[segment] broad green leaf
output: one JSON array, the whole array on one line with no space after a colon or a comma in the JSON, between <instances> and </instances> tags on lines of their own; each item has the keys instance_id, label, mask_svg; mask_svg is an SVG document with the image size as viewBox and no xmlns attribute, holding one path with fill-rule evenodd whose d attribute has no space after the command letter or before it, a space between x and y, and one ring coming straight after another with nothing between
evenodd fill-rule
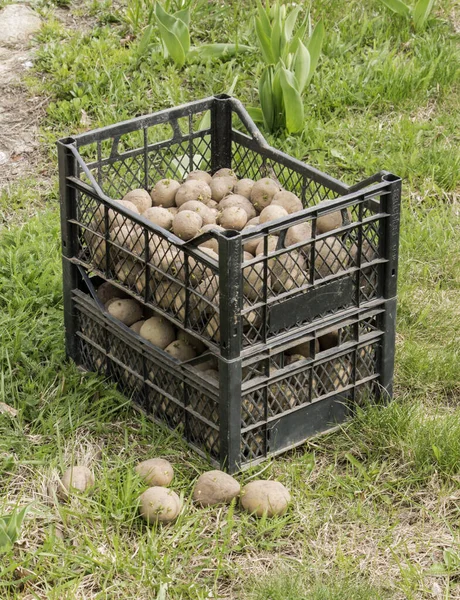
<instances>
[{"instance_id":1,"label":"broad green leaf","mask_svg":"<svg viewBox=\"0 0 460 600\"><path fill-rule=\"evenodd\" d=\"M319 20L314 29L311 37L308 43L307 48L309 52L310 56L310 69L308 78L306 82L306 86L310 82L318 63L320 55L325 34L324 24L323 24L322 20Z\"/></svg>"},{"instance_id":2,"label":"broad green leaf","mask_svg":"<svg viewBox=\"0 0 460 600\"><path fill-rule=\"evenodd\" d=\"M261 4L260 0L258 0L257 5L258 12L258 16L260 23L262 29L267 37L271 39L272 29L269 18L266 11Z\"/></svg>"},{"instance_id":3,"label":"broad green leaf","mask_svg":"<svg viewBox=\"0 0 460 600\"><path fill-rule=\"evenodd\" d=\"M264 124L268 131L273 131L274 123L274 107L272 90L273 66L269 66L264 69L259 81L259 99L260 101Z\"/></svg>"},{"instance_id":4,"label":"broad green leaf","mask_svg":"<svg viewBox=\"0 0 460 600\"><path fill-rule=\"evenodd\" d=\"M394 12L403 16L409 16L410 10L408 6L401 0L381 0L388 8Z\"/></svg>"},{"instance_id":5,"label":"broad green leaf","mask_svg":"<svg viewBox=\"0 0 460 600\"><path fill-rule=\"evenodd\" d=\"M171 47L172 40L171 37L171 33L177 39L182 48L185 57L190 49L190 37L188 27L181 19L169 14L163 9L159 3L156 3L155 8L155 14L162 38L164 38L163 32L166 31L170 34L166 36L165 43L172 58L176 61L174 58L175 54L180 54L180 52L174 52Z\"/></svg>"},{"instance_id":6,"label":"broad green leaf","mask_svg":"<svg viewBox=\"0 0 460 600\"><path fill-rule=\"evenodd\" d=\"M179 68L184 67L186 55L183 48L176 35L167 29L158 21L158 27L159 27L162 40L168 51L168 53Z\"/></svg>"},{"instance_id":7,"label":"broad green leaf","mask_svg":"<svg viewBox=\"0 0 460 600\"><path fill-rule=\"evenodd\" d=\"M20 510L14 509L10 515L0 517L0 552L5 552L9 550L17 540L19 537L23 521L30 507L27 506Z\"/></svg>"},{"instance_id":8,"label":"broad green leaf","mask_svg":"<svg viewBox=\"0 0 460 600\"><path fill-rule=\"evenodd\" d=\"M146 51L150 43L152 37L153 27L152 25L149 25L145 30L143 35L137 47L137 52L138 56L142 56Z\"/></svg>"},{"instance_id":9,"label":"broad green leaf","mask_svg":"<svg viewBox=\"0 0 460 600\"><path fill-rule=\"evenodd\" d=\"M188 57L191 60L201 60L203 61L215 59L229 58L239 53L245 53L253 50L253 48L247 45L227 43L216 43L212 44L204 44L200 46L191 48Z\"/></svg>"},{"instance_id":10,"label":"broad green leaf","mask_svg":"<svg viewBox=\"0 0 460 600\"><path fill-rule=\"evenodd\" d=\"M187 27L188 29L190 22L190 12L189 8L185 8L174 13L174 17L175 17L181 20Z\"/></svg>"},{"instance_id":11,"label":"broad green leaf","mask_svg":"<svg viewBox=\"0 0 460 600\"><path fill-rule=\"evenodd\" d=\"M258 40L262 55L266 64L273 64L274 60L273 54L271 46L270 38L266 35L262 25L261 26L260 20L256 18L255 23L255 27Z\"/></svg>"},{"instance_id":12,"label":"broad green leaf","mask_svg":"<svg viewBox=\"0 0 460 600\"><path fill-rule=\"evenodd\" d=\"M284 129L286 125L285 118L285 111L283 97L283 92L280 81L280 77L281 63L279 62L274 70L272 82L272 90L274 110L274 130Z\"/></svg>"},{"instance_id":13,"label":"broad green leaf","mask_svg":"<svg viewBox=\"0 0 460 600\"><path fill-rule=\"evenodd\" d=\"M290 12L285 21L284 29L287 42L291 39L294 28L299 14L301 10L301 6L297 6Z\"/></svg>"},{"instance_id":14,"label":"broad green leaf","mask_svg":"<svg viewBox=\"0 0 460 600\"><path fill-rule=\"evenodd\" d=\"M263 113L261 109L256 107L247 107L246 109L249 115L253 121L257 124L263 124L264 120Z\"/></svg>"},{"instance_id":15,"label":"broad green leaf","mask_svg":"<svg viewBox=\"0 0 460 600\"><path fill-rule=\"evenodd\" d=\"M298 45L299 40L305 39L308 24L309 20L309 14L308 12L298 29L291 41L289 45L289 52L293 54L296 52Z\"/></svg>"},{"instance_id":16,"label":"broad green leaf","mask_svg":"<svg viewBox=\"0 0 460 600\"><path fill-rule=\"evenodd\" d=\"M271 46L275 64L281 56L281 27L282 27L280 19L277 19L274 23L272 33L271 42Z\"/></svg>"},{"instance_id":17,"label":"broad green leaf","mask_svg":"<svg viewBox=\"0 0 460 600\"><path fill-rule=\"evenodd\" d=\"M413 16L414 25L417 30L421 30L423 29L430 14L434 4L434 0L418 0L413 11L412 18Z\"/></svg>"},{"instance_id":18,"label":"broad green leaf","mask_svg":"<svg viewBox=\"0 0 460 600\"><path fill-rule=\"evenodd\" d=\"M299 45L294 58L293 64L293 68L298 85L297 92L302 93L307 83L310 79L311 63L311 59L309 50L305 46L300 40Z\"/></svg>"},{"instance_id":19,"label":"broad green leaf","mask_svg":"<svg viewBox=\"0 0 460 600\"><path fill-rule=\"evenodd\" d=\"M302 100L300 95L296 88L296 83L294 74L283 67L280 70L280 82L283 93L283 99L285 112L286 128L289 133L296 133L302 130L304 123L304 112Z\"/></svg>"}]
</instances>

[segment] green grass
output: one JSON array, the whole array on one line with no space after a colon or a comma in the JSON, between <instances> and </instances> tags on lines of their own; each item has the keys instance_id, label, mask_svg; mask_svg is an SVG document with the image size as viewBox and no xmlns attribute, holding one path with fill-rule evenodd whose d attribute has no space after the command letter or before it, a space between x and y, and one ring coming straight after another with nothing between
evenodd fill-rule
<instances>
[{"instance_id":1,"label":"green grass","mask_svg":"<svg viewBox=\"0 0 460 600\"><path fill-rule=\"evenodd\" d=\"M307 120L299 136L267 136L272 144L352 184L383 167L404 177L400 259L395 401L386 407L366 406L349 425L240 476L241 483L258 473L281 480L292 492L293 504L282 518L254 520L233 506L217 510L196 508L189 500L195 478L208 466L176 436L136 413L123 396L99 377L82 373L65 360L62 321L62 293L56 184L37 193L38 182L24 181L0 192L0 216L7 225L0 236L0 401L19 409L16 418L0 413L0 516L16 506L32 505L17 545L0 559L0 598L7 600L19 598L164 599L314 600L458 598L460 435L460 312L458 304L460 277L458 113L460 109L458 36L453 27L454 1L438 2L425 32L415 35L405 21L389 14L379 1L323 1L313 4L313 18L324 17L327 34L324 54L305 100ZM235 95L248 105L258 104L254 80L260 67L254 54L223 63L189 64L180 72L153 54L153 47L140 58L135 45L146 22L147 3L135 0L119 4L93 0L70 6L76 20L85 24L84 31L66 30L53 18L54 4L44 2L36 5L48 17L40 38L36 71L28 80L31 90L51 98L42 127L42 145L55 165L54 139L226 90L239 74ZM174 489L184 496L185 509L174 526L148 529L137 518L137 498L144 488L131 467L138 461L153 455L167 456L175 466ZM221 4L196 1L192 19L192 41L253 41L249 19L254 3L234 1ZM92 467L96 475L95 493L64 504L55 498L56 479L73 460ZM122 40L128 35L135 36L127 46Z\"/></svg>"}]
</instances>

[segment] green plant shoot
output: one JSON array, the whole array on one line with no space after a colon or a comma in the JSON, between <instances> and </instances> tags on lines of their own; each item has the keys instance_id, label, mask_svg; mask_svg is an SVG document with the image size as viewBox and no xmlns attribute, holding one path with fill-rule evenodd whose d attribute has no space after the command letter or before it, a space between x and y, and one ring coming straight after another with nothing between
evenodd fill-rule
<instances>
[{"instance_id":1,"label":"green plant shoot","mask_svg":"<svg viewBox=\"0 0 460 600\"><path fill-rule=\"evenodd\" d=\"M434 0L418 0L413 8L410 7L401 0L381 0L387 7L395 13L412 20L415 30L420 31L424 29L431 12L434 4Z\"/></svg>"}]
</instances>

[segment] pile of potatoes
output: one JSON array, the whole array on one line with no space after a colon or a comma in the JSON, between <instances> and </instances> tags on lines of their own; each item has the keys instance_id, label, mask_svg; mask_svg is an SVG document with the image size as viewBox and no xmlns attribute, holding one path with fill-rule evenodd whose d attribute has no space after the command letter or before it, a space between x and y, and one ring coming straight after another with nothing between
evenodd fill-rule
<instances>
[{"instance_id":1,"label":"pile of potatoes","mask_svg":"<svg viewBox=\"0 0 460 600\"><path fill-rule=\"evenodd\" d=\"M256 181L247 178L239 179L231 169L224 168L211 175L204 171L194 171L188 174L183 183L170 179L162 179L156 183L150 193L143 189L135 189L126 194L119 203L137 214L142 214L146 219L186 241L209 231L228 229L249 232L259 225L286 217L304 209L302 202L295 194L283 189L277 181L267 176ZM308 281L310 255L311 223L303 223L287 229L284 241L285 248L306 242L290 252L269 260L270 275L268 284L274 294L294 289ZM316 242L315 268L318 276L324 277L337 272L351 260L356 260L357 246L352 246L349 253L340 237L332 235ZM180 251L174 252L169 243L160 236L155 236L149 241L151 261L157 268L155 275L160 281L163 273L167 273L185 282L184 256ZM109 209L110 239L121 247L125 247L135 254L142 255L144 251L144 237L141 227L127 225L123 216ZM123 256L111 245L109 261L110 267L121 281L137 289L141 295L147 282L139 264ZM257 263L243 270L245 301L250 302L260 300L263 283L263 263ZM85 238L90 249L93 261L100 269L107 265L105 240L86 229ZM338 211L318 218L316 222L316 234L326 234L343 225L342 213ZM264 253L264 237L258 237L244 244L244 262ZM190 283L195 287L201 283L203 288L212 274L204 267L195 271L192 263ZM104 210L100 206L90 222L91 230L105 234ZM198 246L211 258L218 261L218 242L213 238ZM268 253L276 248L278 237L274 235L268 238ZM363 247L364 254L369 251Z\"/></svg>"},{"instance_id":2,"label":"pile of potatoes","mask_svg":"<svg viewBox=\"0 0 460 600\"><path fill-rule=\"evenodd\" d=\"M253 480L241 489L240 483L233 477L219 470L213 470L201 474L194 485L192 499L195 504L202 507L218 506L229 504L239 497L241 507L247 512L257 517L281 515L285 513L291 500L289 492L282 483L271 480ZM150 486L139 497L139 513L148 525L172 523L176 520L183 508L182 498L174 491L168 487L174 479L174 469L170 462L163 458L150 458L136 465L135 472L144 485ZM65 501L74 493L90 493L95 483L94 473L86 466L74 465L66 471L59 482L58 491L60 498Z\"/></svg>"}]
</instances>

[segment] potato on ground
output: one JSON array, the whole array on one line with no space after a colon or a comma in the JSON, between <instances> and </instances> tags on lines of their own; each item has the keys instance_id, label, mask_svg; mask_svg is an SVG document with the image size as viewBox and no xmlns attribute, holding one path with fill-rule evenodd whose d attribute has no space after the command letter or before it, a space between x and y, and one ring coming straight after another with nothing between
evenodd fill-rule
<instances>
[{"instance_id":1,"label":"potato on ground","mask_svg":"<svg viewBox=\"0 0 460 600\"><path fill-rule=\"evenodd\" d=\"M246 224L248 219L246 211L244 209L237 207L231 207L223 210L220 214L218 218L220 225L226 229L230 229L240 231Z\"/></svg>"},{"instance_id":2,"label":"potato on ground","mask_svg":"<svg viewBox=\"0 0 460 600\"><path fill-rule=\"evenodd\" d=\"M156 183L150 193L153 206L160 206L168 209L175 206L175 195L180 186L180 183L171 179L162 179Z\"/></svg>"},{"instance_id":3,"label":"potato on ground","mask_svg":"<svg viewBox=\"0 0 460 600\"><path fill-rule=\"evenodd\" d=\"M269 205L261 211L260 216L260 224L261 224L278 219L288 216L288 211L281 206Z\"/></svg>"},{"instance_id":4,"label":"potato on ground","mask_svg":"<svg viewBox=\"0 0 460 600\"><path fill-rule=\"evenodd\" d=\"M254 207L250 201L244 196L233 193L227 196L220 202L218 206L220 211L224 210L231 207L238 207L244 209L247 214L248 220L256 217L256 212Z\"/></svg>"},{"instance_id":5,"label":"potato on ground","mask_svg":"<svg viewBox=\"0 0 460 600\"><path fill-rule=\"evenodd\" d=\"M303 210L302 202L296 195L291 192L285 190L281 190L275 194L271 202L271 206L281 206L290 214Z\"/></svg>"},{"instance_id":6,"label":"potato on ground","mask_svg":"<svg viewBox=\"0 0 460 600\"><path fill-rule=\"evenodd\" d=\"M209 209L207 205L199 201L194 200L183 203L178 210L179 213L186 210L198 213L202 219L203 226L215 224L216 222L216 217L213 210Z\"/></svg>"},{"instance_id":7,"label":"potato on ground","mask_svg":"<svg viewBox=\"0 0 460 600\"><path fill-rule=\"evenodd\" d=\"M94 474L88 467L75 465L67 470L63 475L60 481L59 494L62 498L67 498L69 494L72 490L83 493L93 486L95 482Z\"/></svg>"},{"instance_id":8,"label":"potato on ground","mask_svg":"<svg viewBox=\"0 0 460 600\"><path fill-rule=\"evenodd\" d=\"M204 473L199 477L195 485L193 493L193 500L202 506L209 506L221 504L228 504L240 494L240 484L231 476L219 470L213 470Z\"/></svg>"},{"instance_id":9,"label":"potato on ground","mask_svg":"<svg viewBox=\"0 0 460 600\"><path fill-rule=\"evenodd\" d=\"M173 326L165 319L161 317L152 317L147 319L140 331L140 335L154 345L162 349L164 349L175 340L175 331Z\"/></svg>"},{"instance_id":10,"label":"potato on ground","mask_svg":"<svg viewBox=\"0 0 460 600\"><path fill-rule=\"evenodd\" d=\"M140 513L142 517L148 524L163 523L168 523L174 521L180 513L181 507L181 502L179 496L171 490L160 486L155 486L147 489L140 497Z\"/></svg>"},{"instance_id":11,"label":"potato on ground","mask_svg":"<svg viewBox=\"0 0 460 600\"><path fill-rule=\"evenodd\" d=\"M183 340L177 339L170 344L165 348L165 352L169 354L174 358L181 362L187 361L195 358L197 354L194 348L185 341Z\"/></svg>"},{"instance_id":12,"label":"potato on ground","mask_svg":"<svg viewBox=\"0 0 460 600\"><path fill-rule=\"evenodd\" d=\"M127 201L131 202L135 205L141 215L143 213L152 206L152 200L150 194L146 190L142 189L134 189L126 194L123 198L123 201Z\"/></svg>"},{"instance_id":13,"label":"potato on ground","mask_svg":"<svg viewBox=\"0 0 460 600\"><path fill-rule=\"evenodd\" d=\"M214 201L219 202L226 196L232 192L234 187L234 179L230 177L217 177L213 178L210 184L211 196Z\"/></svg>"},{"instance_id":14,"label":"potato on ground","mask_svg":"<svg viewBox=\"0 0 460 600\"><path fill-rule=\"evenodd\" d=\"M144 212L143 216L150 221L167 230L171 230L173 219L174 217L168 209L161 207L156 206L148 209Z\"/></svg>"},{"instance_id":15,"label":"potato on ground","mask_svg":"<svg viewBox=\"0 0 460 600\"><path fill-rule=\"evenodd\" d=\"M234 194L238 194L250 199L252 189L255 183L252 179L244 178L238 181L237 181L234 187Z\"/></svg>"},{"instance_id":16,"label":"potato on ground","mask_svg":"<svg viewBox=\"0 0 460 600\"><path fill-rule=\"evenodd\" d=\"M150 486L155 486L168 487L174 476L173 468L169 461L161 458L153 458L140 462L135 468L136 473L141 477L144 482Z\"/></svg>"},{"instance_id":17,"label":"potato on ground","mask_svg":"<svg viewBox=\"0 0 460 600\"><path fill-rule=\"evenodd\" d=\"M176 193L175 200L176 206L180 208L184 203L193 200L205 203L211 200L211 189L209 185L203 181L197 180L188 180L179 187Z\"/></svg>"},{"instance_id":18,"label":"potato on ground","mask_svg":"<svg viewBox=\"0 0 460 600\"><path fill-rule=\"evenodd\" d=\"M268 206L272 201L276 193L280 191L280 185L270 178L266 177L256 182L252 188L250 199L256 210L259 212Z\"/></svg>"},{"instance_id":19,"label":"potato on ground","mask_svg":"<svg viewBox=\"0 0 460 600\"><path fill-rule=\"evenodd\" d=\"M265 514L269 517L276 515L281 515L285 513L290 502L291 498L289 491L279 481L255 480L244 486L241 493L241 505L246 511L259 517Z\"/></svg>"},{"instance_id":20,"label":"potato on ground","mask_svg":"<svg viewBox=\"0 0 460 600\"><path fill-rule=\"evenodd\" d=\"M205 171L201 170L196 170L189 173L186 178L186 181L191 180L198 180L203 181L209 185L212 179L211 175Z\"/></svg>"},{"instance_id":21,"label":"potato on ground","mask_svg":"<svg viewBox=\"0 0 460 600\"><path fill-rule=\"evenodd\" d=\"M180 212L174 217L173 224L173 231L178 237L186 241L191 239L198 234L203 224L202 218L198 213L186 210L181 212Z\"/></svg>"},{"instance_id":22,"label":"potato on ground","mask_svg":"<svg viewBox=\"0 0 460 600\"><path fill-rule=\"evenodd\" d=\"M108 307L108 312L115 318L119 320L129 327L137 321L141 320L142 316L142 306L136 301L132 299L120 299L111 303Z\"/></svg>"}]
</instances>

